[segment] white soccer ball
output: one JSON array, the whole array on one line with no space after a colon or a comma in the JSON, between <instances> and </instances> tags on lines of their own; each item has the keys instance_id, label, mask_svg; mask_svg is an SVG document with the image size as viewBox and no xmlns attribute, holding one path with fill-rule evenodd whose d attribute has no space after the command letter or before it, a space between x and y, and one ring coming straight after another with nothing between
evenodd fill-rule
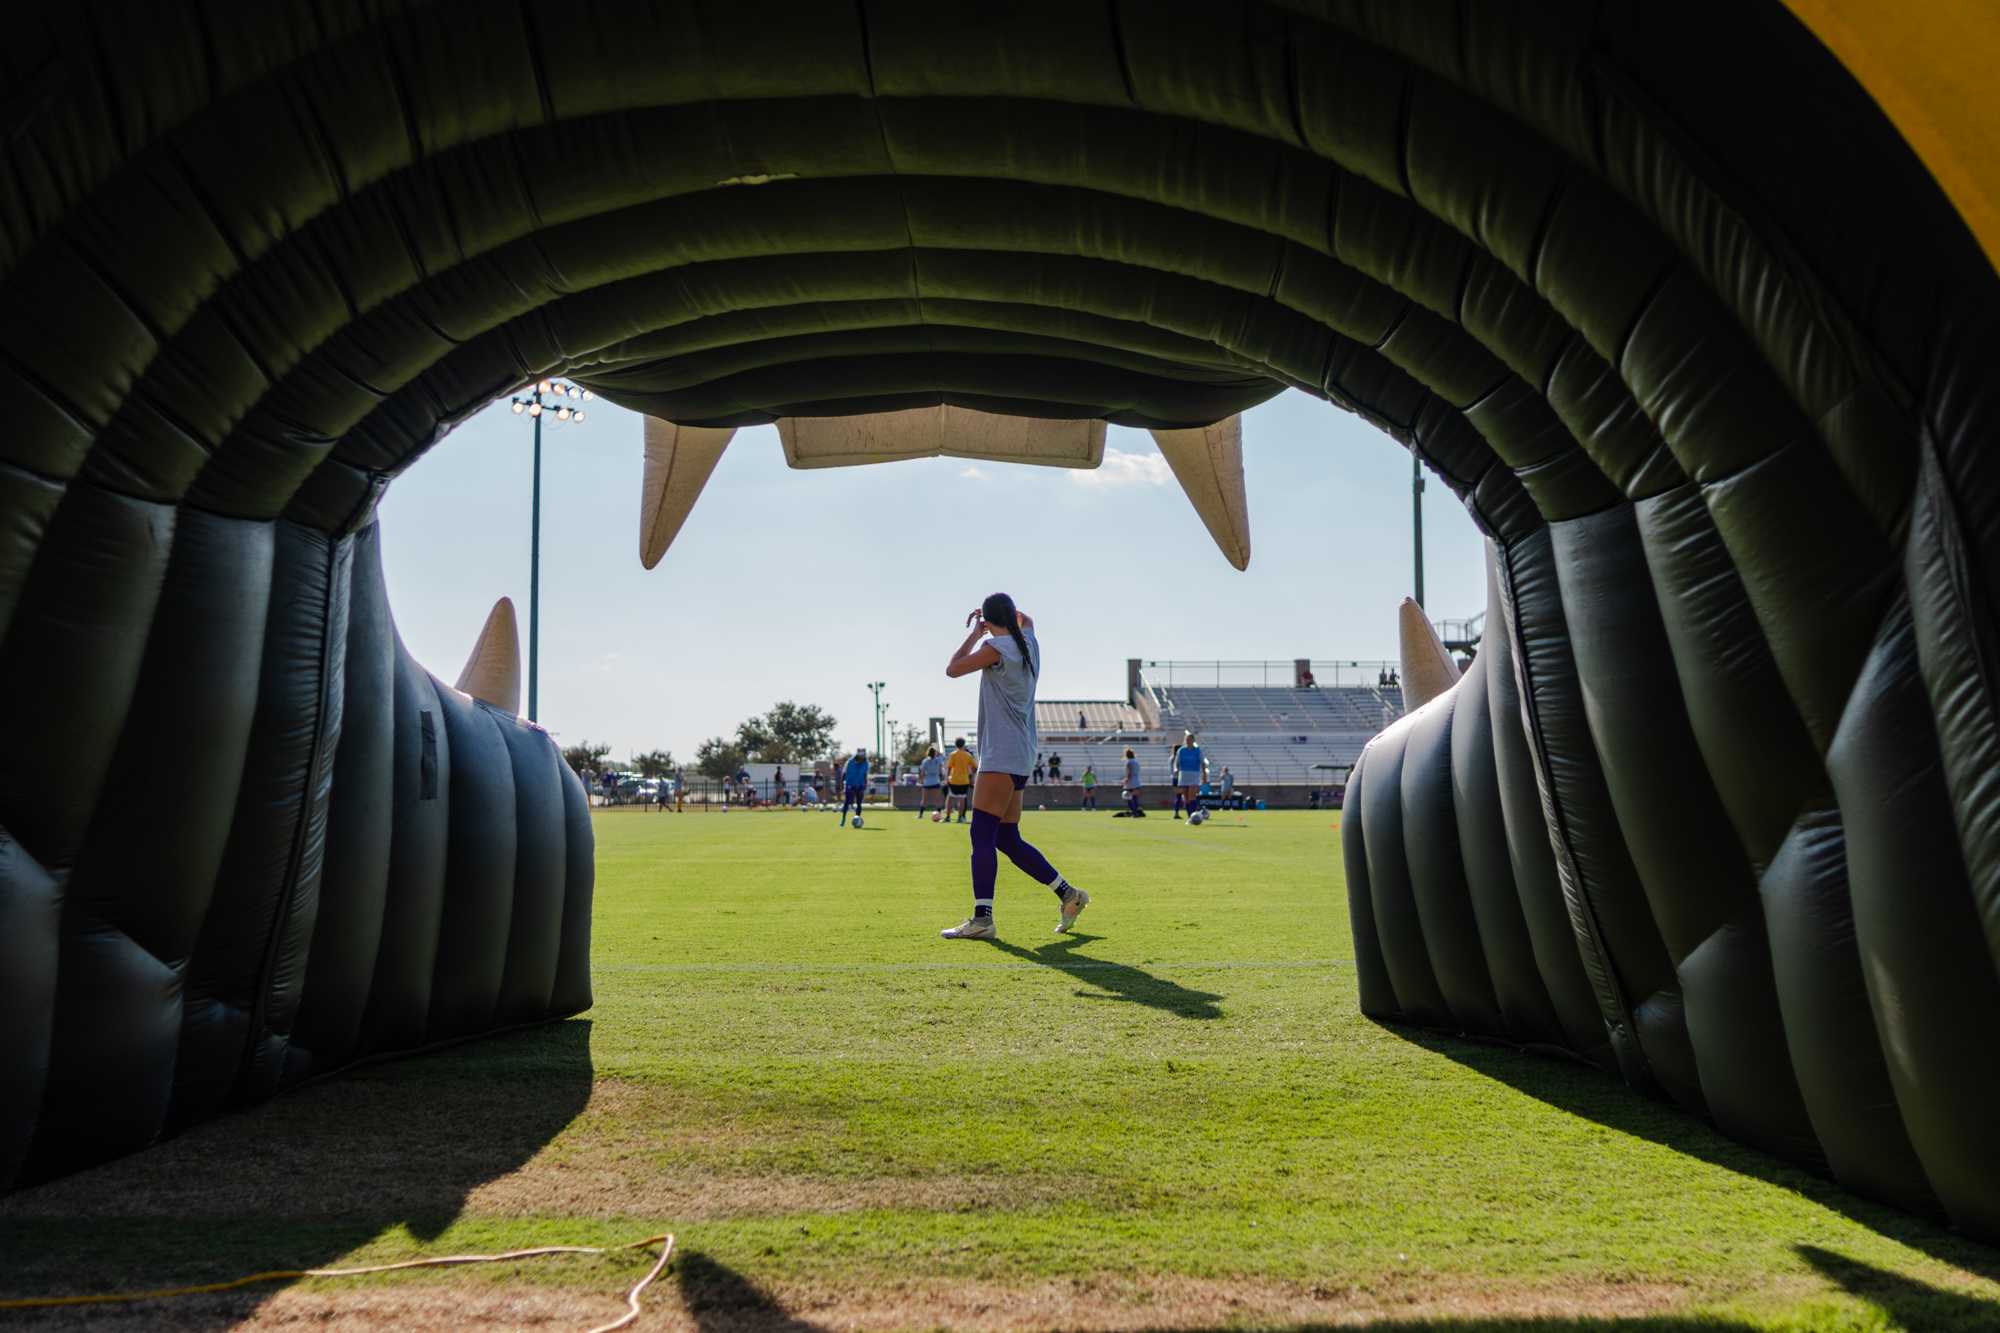
<instances>
[{"instance_id":1,"label":"white soccer ball","mask_svg":"<svg viewBox=\"0 0 2000 1333\"><path fill-rule=\"evenodd\" d=\"M857 814L853 819L852 824L853 828L860 829L863 825L863 821L861 816Z\"/></svg>"},{"instance_id":2,"label":"white soccer ball","mask_svg":"<svg viewBox=\"0 0 2000 1333\"><path fill-rule=\"evenodd\" d=\"M1189 818L1190 824L1199 824L1206 821L1207 815L1206 810L1196 810Z\"/></svg>"},{"instance_id":3,"label":"white soccer ball","mask_svg":"<svg viewBox=\"0 0 2000 1333\"><path fill-rule=\"evenodd\" d=\"M1040 811L1046 811L1047 808L1045 804L1041 804L1036 808Z\"/></svg>"},{"instance_id":4,"label":"white soccer ball","mask_svg":"<svg viewBox=\"0 0 2000 1333\"><path fill-rule=\"evenodd\" d=\"M942 811L932 812L930 817L932 822L941 822L943 818L943 814Z\"/></svg>"}]
</instances>

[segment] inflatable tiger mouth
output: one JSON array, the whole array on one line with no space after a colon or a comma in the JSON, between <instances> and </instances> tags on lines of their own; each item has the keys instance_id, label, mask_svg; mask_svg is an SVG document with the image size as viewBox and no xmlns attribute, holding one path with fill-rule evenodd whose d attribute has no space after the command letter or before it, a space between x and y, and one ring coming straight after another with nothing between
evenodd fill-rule
<instances>
[{"instance_id":1,"label":"inflatable tiger mouth","mask_svg":"<svg viewBox=\"0 0 2000 1333\"><path fill-rule=\"evenodd\" d=\"M735 427L772 421L800 467L944 453L1090 467L1107 421L1150 428L1227 558L1250 558L1237 414L1290 386L1367 417L1451 485L1491 541L1489 645L1468 677L1379 739L1362 763L1345 835L1364 1009L1379 1016L1561 1047L1859 1190L2000 1238L2000 782L2000 633L1992 593L2000 545L2000 150L1992 69L2000 16L1979 0L1896 7L1846 0L1458 4L1450 0L688 1L634 6L27 3L0 52L0 713L0 1185L46 1178L358 1058L585 1008L591 873L588 812L548 738L512 713L503 661L443 686L401 651L382 587L374 510L385 487L462 419L537 378L557 374L649 417L640 556L658 560Z\"/></svg>"}]
</instances>

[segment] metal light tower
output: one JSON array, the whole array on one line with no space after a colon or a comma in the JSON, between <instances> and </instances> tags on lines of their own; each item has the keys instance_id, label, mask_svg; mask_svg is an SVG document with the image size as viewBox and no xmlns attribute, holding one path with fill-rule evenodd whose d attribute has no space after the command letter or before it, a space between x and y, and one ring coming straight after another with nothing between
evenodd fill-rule
<instances>
[{"instance_id":1,"label":"metal light tower","mask_svg":"<svg viewBox=\"0 0 2000 1333\"><path fill-rule=\"evenodd\" d=\"M571 401L590 401L594 395L588 390L559 380L541 379L524 395L511 398L511 411L517 415L526 414L533 421L533 464L531 546L531 581L529 603L527 719L535 723L538 713L539 573L542 437L543 416L552 414L557 421L581 423L586 415L580 406L571 407Z\"/></svg>"},{"instance_id":2,"label":"metal light tower","mask_svg":"<svg viewBox=\"0 0 2000 1333\"><path fill-rule=\"evenodd\" d=\"M1420 608L1424 603L1424 566L1422 517L1421 504L1425 485L1422 474L1422 459L1412 448L1413 543L1414 599Z\"/></svg>"},{"instance_id":3,"label":"metal light tower","mask_svg":"<svg viewBox=\"0 0 2000 1333\"><path fill-rule=\"evenodd\" d=\"M886 682L876 681L867 683L866 688L870 689L874 697L874 708L876 741L875 754L879 760L884 751L883 730L884 705L881 700L881 691L886 688Z\"/></svg>"}]
</instances>

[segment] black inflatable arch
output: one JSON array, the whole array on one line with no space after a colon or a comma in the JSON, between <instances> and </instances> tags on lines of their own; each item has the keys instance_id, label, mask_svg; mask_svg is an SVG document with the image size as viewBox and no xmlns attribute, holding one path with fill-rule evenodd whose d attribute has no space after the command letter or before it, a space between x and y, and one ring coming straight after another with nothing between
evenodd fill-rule
<instances>
[{"instance_id":1,"label":"black inflatable arch","mask_svg":"<svg viewBox=\"0 0 2000 1333\"><path fill-rule=\"evenodd\" d=\"M1995 784L1996 276L1948 199L1861 87L1776 0L1601 4L1584 0L1106 0L606 3L244 4L30 4L2 46L0 225L0 735L0 1185L41 1179L350 1060L586 1007L591 843L581 792L544 735L455 694L402 652L383 596L374 508L386 484L467 415L534 376L565 372L617 402L685 424L724 425L938 403L1165 427L1204 425L1295 386L1367 416L1450 483L1493 543L1493 643L1464 684L1377 741L1357 774L1345 843L1366 1011L1569 1050L1863 1191L1999 1236L2000 786Z\"/></svg>"}]
</instances>

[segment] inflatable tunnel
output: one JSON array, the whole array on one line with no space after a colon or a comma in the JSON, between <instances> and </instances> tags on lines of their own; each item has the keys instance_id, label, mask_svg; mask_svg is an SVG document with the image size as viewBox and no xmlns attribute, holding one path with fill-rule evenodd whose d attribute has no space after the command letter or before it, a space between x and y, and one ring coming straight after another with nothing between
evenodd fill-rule
<instances>
[{"instance_id":1,"label":"inflatable tunnel","mask_svg":"<svg viewBox=\"0 0 2000 1333\"><path fill-rule=\"evenodd\" d=\"M385 487L465 418L537 377L558 373L681 431L933 409L1150 427L1219 450L1217 424L1289 387L1364 416L1449 484L1490 539L1495 632L1470 677L1378 740L1362 763L1344 833L1364 1008L1376 1016L1566 1050L1856 1188L2000 1237L2000 962L2000 635L1992 582L2000 556L2000 291L1991 66L2000 22L1979 0L1941 0L1909 15L1858 0L1017 0L610 0L23 3L0 51L0 711L0 1185L118 1152L338 1064L586 1005L590 840L580 793L543 734L437 683L400 652L382 594L375 506Z\"/></svg>"}]
</instances>

